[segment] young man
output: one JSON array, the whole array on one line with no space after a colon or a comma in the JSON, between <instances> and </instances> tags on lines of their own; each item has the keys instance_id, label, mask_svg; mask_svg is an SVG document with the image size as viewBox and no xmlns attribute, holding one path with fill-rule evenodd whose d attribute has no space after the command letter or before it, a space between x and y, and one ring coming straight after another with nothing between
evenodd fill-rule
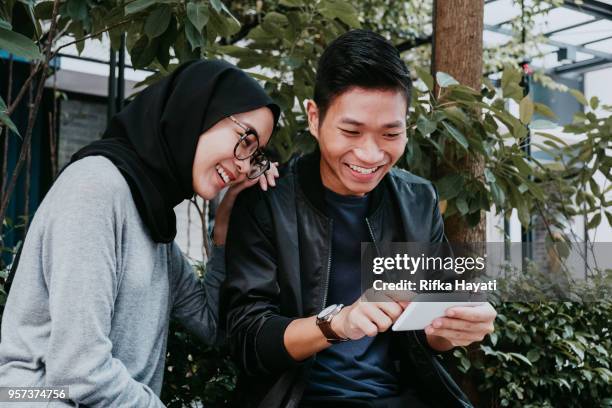
<instances>
[{"instance_id":1,"label":"young man","mask_svg":"<svg viewBox=\"0 0 612 408\"><path fill-rule=\"evenodd\" d=\"M330 44L319 61L314 99L307 104L309 130L318 142L318 150L291 163L275 190L265 194L249 189L239 196L230 221L227 250L227 274L223 305L227 313L228 334L232 352L242 370L238 391L239 406L281 407L465 407L471 404L438 362L435 353L481 340L492 331L495 311L489 304L472 308L454 308L448 316L437 320L423 332L393 332L388 329L401 313L406 303L361 301L360 242L440 242L445 239L436 191L428 181L392 167L403 154L406 142L406 118L410 93L409 74L396 49L382 37L369 31L355 30L343 35Z\"/></svg>"}]
</instances>

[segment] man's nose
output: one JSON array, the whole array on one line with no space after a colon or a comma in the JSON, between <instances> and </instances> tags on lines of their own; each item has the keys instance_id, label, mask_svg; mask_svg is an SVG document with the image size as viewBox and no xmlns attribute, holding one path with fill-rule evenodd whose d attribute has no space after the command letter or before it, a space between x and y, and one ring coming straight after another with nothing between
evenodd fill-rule
<instances>
[{"instance_id":1,"label":"man's nose","mask_svg":"<svg viewBox=\"0 0 612 408\"><path fill-rule=\"evenodd\" d=\"M373 138L367 138L355 151L357 158L365 164L376 164L381 162L384 158L384 153Z\"/></svg>"}]
</instances>

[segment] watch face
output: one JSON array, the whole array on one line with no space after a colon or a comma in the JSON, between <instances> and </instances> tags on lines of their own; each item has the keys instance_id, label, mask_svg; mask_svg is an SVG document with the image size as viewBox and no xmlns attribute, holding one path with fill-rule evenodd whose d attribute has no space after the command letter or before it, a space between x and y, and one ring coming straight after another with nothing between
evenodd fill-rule
<instances>
[{"instance_id":1,"label":"watch face","mask_svg":"<svg viewBox=\"0 0 612 408\"><path fill-rule=\"evenodd\" d=\"M318 319L323 319L338 307L336 306L338 305L334 304L332 305L331 305L322 310L317 316Z\"/></svg>"}]
</instances>

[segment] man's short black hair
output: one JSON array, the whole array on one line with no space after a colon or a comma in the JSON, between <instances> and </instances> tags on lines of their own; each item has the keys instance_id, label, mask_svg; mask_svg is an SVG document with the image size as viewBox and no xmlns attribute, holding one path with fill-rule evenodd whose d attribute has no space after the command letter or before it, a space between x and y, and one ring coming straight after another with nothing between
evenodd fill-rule
<instances>
[{"instance_id":1,"label":"man's short black hair","mask_svg":"<svg viewBox=\"0 0 612 408\"><path fill-rule=\"evenodd\" d=\"M390 42L380 35L368 30L356 29L343 34L330 43L323 53L318 63L314 94L314 100L319 110L319 123L321 124L330 105L334 98L353 87L359 87L367 89L388 89L401 91L405 94L408 106L410 101L411 82L409 72L398 51Z\"/></svg>"}]
</instances>

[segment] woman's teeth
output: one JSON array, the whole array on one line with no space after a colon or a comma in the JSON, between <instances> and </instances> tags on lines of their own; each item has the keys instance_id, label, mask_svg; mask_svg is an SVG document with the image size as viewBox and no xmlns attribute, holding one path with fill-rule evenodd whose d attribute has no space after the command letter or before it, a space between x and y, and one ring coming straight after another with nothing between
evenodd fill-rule
<instances>
[{"instance_id":1,"label":"woman's teeth","mask_svg":"<svg viewBox=\"0 0 612 408\"><path fill-rule=\"evenodd\" d=\"M360 167L355 165L349 164L348 166L353 170L358 172L362 174L370 174L376 171L380 166L368 169L366 168Z\"/></svg>"},{"instance_id":2,"label":"woman's teeth","mask_svg":"<svg viewBox=\"0 0 612 408\"><path fill-rule=\"evenodd\" d=\"M227 185L230 181L230 179L229 177L225 172L223 168L219 165L217 165L216 168L217 171L220 176Z\"/></svg>"}]
</instances>

